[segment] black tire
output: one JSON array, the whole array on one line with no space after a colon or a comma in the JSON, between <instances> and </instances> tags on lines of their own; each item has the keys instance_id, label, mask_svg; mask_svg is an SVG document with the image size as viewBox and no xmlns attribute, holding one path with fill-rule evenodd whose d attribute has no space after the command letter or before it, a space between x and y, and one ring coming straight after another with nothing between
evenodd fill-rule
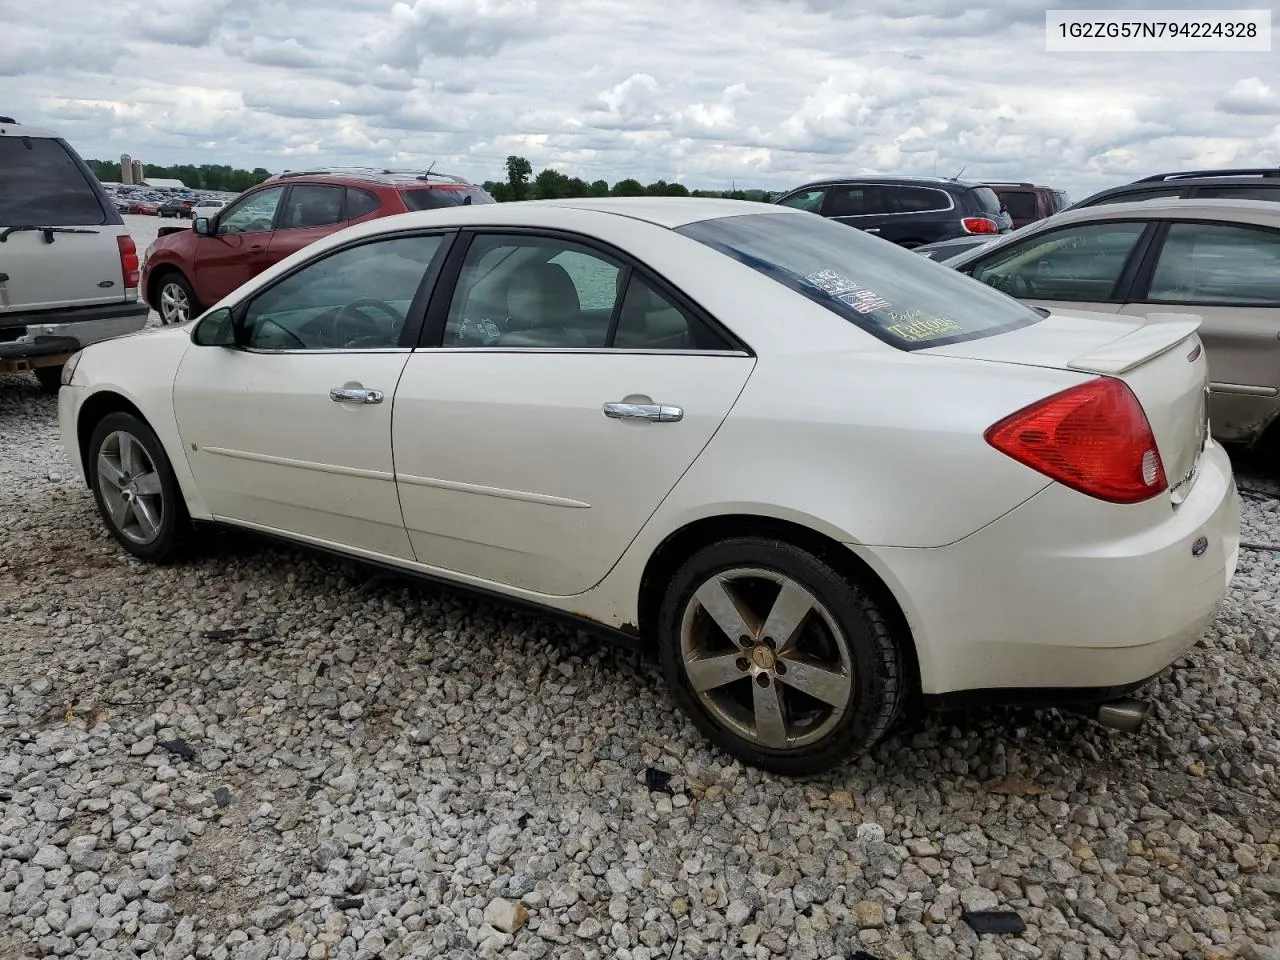
<instances>
[{"instance_id":1,"label":"black tire","mask_svg":"<svg viewBox=\"0 0 1280 960\"><path fill-rule=\"evenodd\" d=\"M661 604L658 623L661 666L668 686L678 705L714 744L745 763L780 775L803 776L824 772L870 749L894 723L908 691L902 650L885 617L868 591L836 570L827 561L789 543L766 537L742 537L719 542L695 552L677 571ZM691 685L682 654L681 631L686 609L701 585L712 576L737 568L755 568L775 572L797 582L824 606L842 632L852 676L843 713L819 740L795 748L771 749L739 735L717 717ZM774 681L786 687L785 678Z\"/></svg>"},{"instance_id":2,"label":"black tire","mask_svg":"<svg viewBox=\"0 0 1280 960\"><path fill-rule=\"evenodd\" d=\"M180 320L173 320L166 317L163 300L163 296L166 286L173 285L180 288L188 303L187 320L197 316L202 312L202 308L189 282L181 272L171 269L161 274L154 284L154 304L162 325L168 325L175 322L185 322Z\"/></svg>"},{"instance_id":3,"label":"black tire","mask_svg":"<svg viewBox=\"0 0 1280 960\"><path fill-rule=\"evenodd\" d=\"M164 563L176 557L186 541L190 530L189 516L169 459L158 437L147 424L132 414L117 412L106 415L94 428L86 453L86 471L98 510L111 535L127 552L140 559L155 563ZM100 457L108 440L121 433L128 434L142 446L157 476L162 503L156 536L147 542L140 542L126 534L113 517L105 499L103 479L100 475Z\"/></svg>"},{"instance_id":4,"label":"black tire","mask_svg":"<svg viewBox=\"0 0 1280 960\"><path fill-rule=\"evenodd\" d=\"M60 390L63 364L48 366L35 367L32 371L43 391L49 393L56 393Z\"/></svg>"}]
</instances>

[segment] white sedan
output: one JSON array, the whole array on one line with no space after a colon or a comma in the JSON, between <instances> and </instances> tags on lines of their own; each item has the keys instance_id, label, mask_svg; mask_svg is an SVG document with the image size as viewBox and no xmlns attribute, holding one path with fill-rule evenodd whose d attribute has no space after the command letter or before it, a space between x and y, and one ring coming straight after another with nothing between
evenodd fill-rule
<instances>
[{"instance_id":1,"label":"white sedan","mask_svg":"<svg viewBox=\"0 0 1280 960\"><path fill-rule=\"evenodd\" d=\"M1239 503L1228 458L1206 431L1206 366L1194 316L1138 318L1038 311L920 256L805 212L736 201L637 198L465 206L380 219L333 234L277 264L189 323L90 346L66 365L59 409L64 442L114 538L132 555L157 562L173 557L196 520L233 525L541 606L646 640L659 657L674 700L717 745L748 763L792 775L822 770L870 747L917 696L970 695L1084 705L1106 723L1136 727L1142 705L1119 699L1195 645L1226 591L1238 558Z\"/></svg>"}]
</instances>

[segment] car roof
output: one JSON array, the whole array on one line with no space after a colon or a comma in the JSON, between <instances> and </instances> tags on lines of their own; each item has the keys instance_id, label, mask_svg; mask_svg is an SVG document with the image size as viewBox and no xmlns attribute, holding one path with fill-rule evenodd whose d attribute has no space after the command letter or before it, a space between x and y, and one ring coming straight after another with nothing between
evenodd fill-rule
<instances>
[{"instance_id":1,"label":"car roof","mask_svg":"<svg viewBox=\"0 0 1280 960\"><path fill-rule=\"evenodd\" d=\"M0 123L0 136L59 139L60 135L52 130L15 123Z\"/></svg>"},{"instance_id":2,"label":"car roof","mask_svg":"<svg viewBox=\"0 0 1280 960\"><path fill-rule=\"evenodd\" d=\"M785 192L789 194L806 189L852 183L867 183L913 185L940 187L953 187L961 189L977 188L990 185L981 182L960 180L940 177L920 175L865 174L825 178L808 182Z\"/></svg>"},{"instance_id":3,"label":"car roof","mask_svg":"<svg viewBox=\"0 0 1280 960\"><path fill-rule=\"evenodd\" d=\"M1138 215L1145 218L1214 219L1239 220L1255 223L1280 226L1280 204L1273 201L1243 199L1189 198L1185 199L1167 198L1158 200L1134 201L1075 208L1060 212L1038 223L1052 222L1057 224L1096 219L1126 219Z\"/></svg>"},{"instance_id":4,"label":"car roof","mask_svg":"<svg viewBox=\"0 0 1280 960\"><path fill-rule=\"evenodd\" d=\"M448 185L475 186L460 176L429 170L416 170L364 167L319 167L284 171L268 178L262 183L274 185L297 181L347 184L353 182L385 186L404 187L427 187L433 184Z\"/></svg>"}]
</instances>

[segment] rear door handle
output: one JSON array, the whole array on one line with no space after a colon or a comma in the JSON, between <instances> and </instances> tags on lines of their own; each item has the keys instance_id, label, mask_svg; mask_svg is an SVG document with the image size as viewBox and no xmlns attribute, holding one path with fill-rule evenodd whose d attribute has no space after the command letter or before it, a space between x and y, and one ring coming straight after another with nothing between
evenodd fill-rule
<instances>
[{"instance_id":1,"label":"rear door handle","mask_svg":"<svg viewBox=\"0 0 1280 960\"><path fill-rule=\"evenodd\" d=\"M683 411L681 407L667 404L612 402L603 404L603 412L606 417L614 419L633 419L657 422L676 422L683 419Z\"/></svg>"},{"instance_id":2,"label":"rear door handle","mask_svg":"<svg viewBox=\"0 0 1280 960\"><path fill-rule=\"evenodd\" d=\"M375 389L355 388L332 388L329 392L330 399L335 402L342 403L355 403L372 404L381 403L384 398L383 392Z\"/></svg>"}]
</instances>

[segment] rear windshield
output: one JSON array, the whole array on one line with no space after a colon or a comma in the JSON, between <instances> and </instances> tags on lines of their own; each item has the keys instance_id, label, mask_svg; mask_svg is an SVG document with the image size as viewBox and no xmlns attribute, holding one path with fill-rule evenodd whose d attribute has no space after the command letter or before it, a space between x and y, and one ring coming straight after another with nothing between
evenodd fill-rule
<instances>
[{"instance_id":1,"label":"rear windshield","mask_svg":"<svg viewBox=\"0 0 1280 960\"><path fill-rule=\"evenodd\" d=\"M1042 317L1015 299L919 255L836 222L811 214L765 213L734 216L688 224L676 231L747 265L893 345L903 349L916 349L985 337L1038 322Z\"/></svg>"},{"instance_id":2,"label":"rear windshield","mask_svg":"<svg viewBox=\"0 0 1280 960\"><path fill-rule=\"evenodd\" d=\"M452 186L412 188L401 190L400 194L408 209L412 211L419 211L470 204L494 203L493 198L481 188L476 186Z\"/></svg>"},{"instance_id":3,"label":"rear windshield","mask_svg":"<svg viewBox=\"0 0 1280 960\"><path fill-rule=\"evenodd\" d=\"M1000 200L996 193L989 187L982 186L971 189L971 195L980 211L998 217L1001 211Z\"/></svg>"},{"instance_id":4,"label":"rear windshield","mask_svg":"<svg viewBox=\"0 0 1280 960\"><path fill-rule=\"evenodd\" d=\"M0 137L0 227L21 226L59 226L98 225L106 222L105 213L95 191L66 147L56 139L13 136Z\"/></svg>"},{"instance_id":5,"label":"rear windshield","mask_svg":"<svg viewBox=\"0 0 1280 960\"><path fill-rule=\"evenodd\" d=\"M1000 194L1009 213L1014 219L1025 219L1032 220L1036 219L1036 201L1035 194L1028 192L1009 191Z\"/></svg>"}]
</instances>

